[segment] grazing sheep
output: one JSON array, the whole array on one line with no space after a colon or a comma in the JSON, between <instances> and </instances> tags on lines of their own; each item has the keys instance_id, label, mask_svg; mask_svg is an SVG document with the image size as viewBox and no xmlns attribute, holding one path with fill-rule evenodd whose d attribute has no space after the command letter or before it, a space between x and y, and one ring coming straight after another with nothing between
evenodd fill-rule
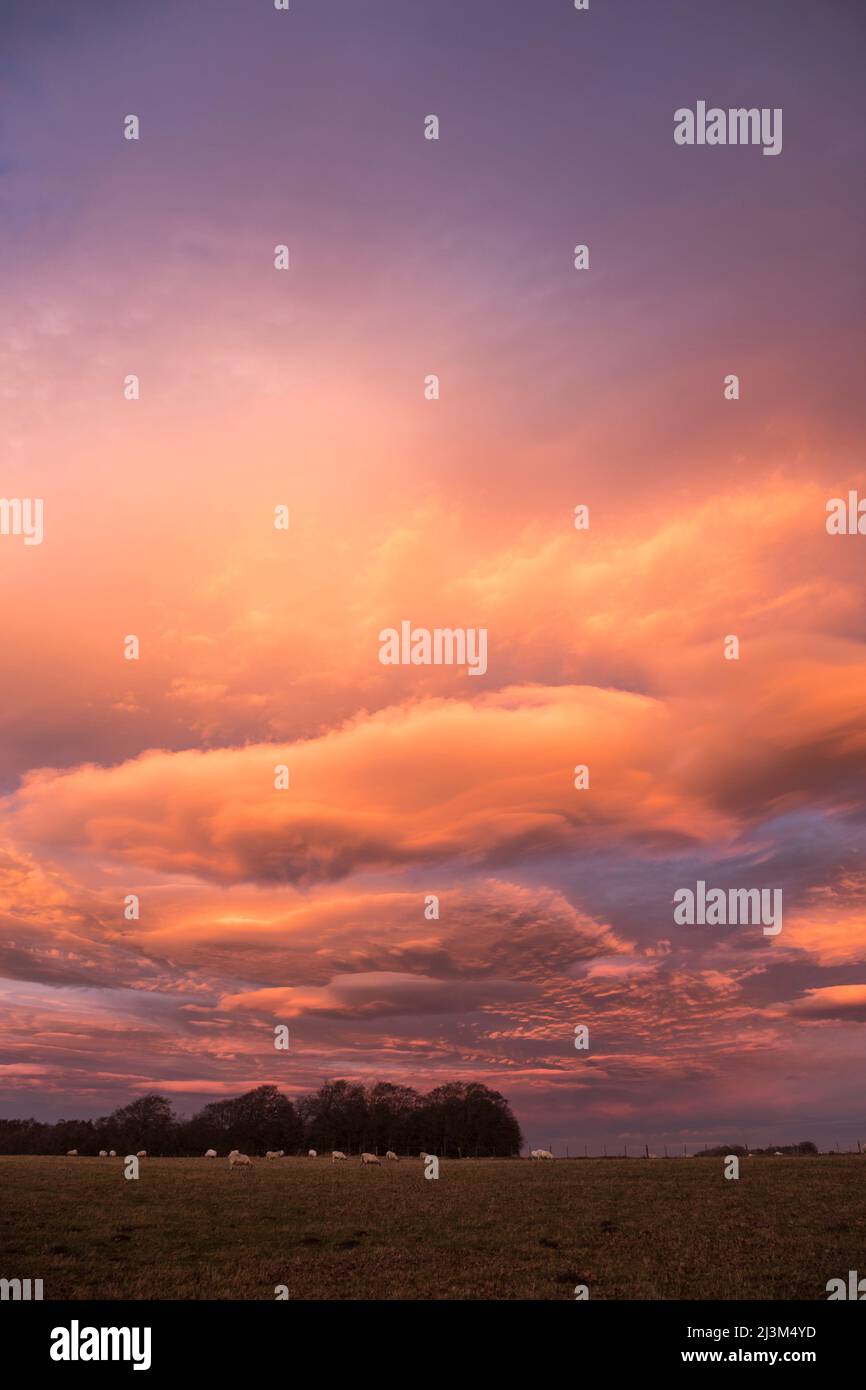
<instances>
[{"instance_id":1,"label":"grazing sheep","mask_svg":"<svg viewBox=\"0 0 866 1390\"><path fill-rule=\"evenodd\" d=\"M266 1160L274 1160L280 1157L284 1156L284 1151L266 1151Z\"/></svg>"},{"instance_id":2,"label":"grazing sheep","mask_svg":"<svg viewBox=\"0 0 866 1390\"><path fill-rule=\"evenodd\" d=\"M426 1160L427 1156L429 1156L425 1153L427 1152L421 1151L419 1155L419 1156L422 1161Z\"/></svg>"},{"instance_id":3,"label":"grazing sheep","mask_svg":"<svg viewBox=\"0 0 866 1390\"><path fill-rule=\"evenodd\" d=\"M117 1156L116 1151L112 1150L111 1149L108 1156L113 1158Z\"/></svg>"},{"instance_id":4,"label":"grazing sheep","mask_svg":"<svg viewBox=\"0 0 866 1390\"><path fill-rule=\"evenodd\" d=\"M332 1163L341 1160L346 1162L346 1156L344 1152L338 1151L332 1151Z\"/></svg>"},{"instance_id":5,"label":"grazing sheep","mask_svg":"<svg viewBox=\"0 0 866 1390\"><path fill-rule=\"evenodd\" d=\"M147 1150L142 1150L137 1152L136 1157L138 1158L142 1158L147 1156Z\"/></svg>"},{"instance_id":6,"label":"grazing sheep","mask_svg":"<svg viewBox=\"0 0 866 1390\"><path fill-rule=\"evenodd\" d=\"M551 1152L543 1149L536 1149L531 1151L530 1158L533 1159L542 1159L552 1160L553 1156Z\"/></svg>"},{"instance_id":7,"label":"grazing sheep","mask_svg":"<svg viewBox=\"0 0 866 1390\"><path fill-rule=\"evenodd\" d=\"M205 1152L205 1158L217 1158L217 1151L211 1148Z\"/></svg>"},{"instance_id":8,"label":"grazing sheep","mask_svg":"<svg viewBox=\"0 0 866 1390\"><path fill-rule=\"evenodd\" d=\"M252 1167L252 1161L250 1157L237 1151L233 1151L229 1158L230 1169L236 1166L247 1166Z\"/></svg>"},{"instance_id":9,"label":"grazing sheep","mask_svg":"<svg viewBox=\"0 0 866 1390\"><path fill-rule=\"evenodd\" d=\"M311 1148L308 1152L308 1156L312 1158L317 1158L317 1151Z\"/></svg>"},{"instance_id":10,"label":"grazing sheep","mask_svg":"<svg viewBox=\"0 0 866 1390\"><path fill-rule=\"evenodd\" d=\"M232 1158L231 1157L239 1152L237 1149L234 1149L229 1152L229 1158Z\"/></svg>"},{"instance_id":11,"label":"grazing sheep","mask_svg":"<svg viewBox=\"0 0 866 1390\"><path fill-rule=\"evenodd\" d=\"M782 1152L783 1151L775 1151L773 1156L784 1156Z\"/></svg>"},{"instance_id":12,"label":"grazing sheep","mask_svg":"<svg viewBox=\"0 0 866 1390\"><path fill-rule=\"evenodd\" d=\"M381 1165L381 1161L378 1156L368 1153L361 1153L361 1163L364 1165L372 1164L373 1165Z\"/></svg>"},{"instance_id":13,"label":"grazing sheep","mask_svg":"<svg viewBox=\"0 0 866 1390\"><path fill-rule=\"evenodd\" d=\"M108 1155L107 1151L103 1150L100 1150L98 1155L100 1158L105 1157L109 1156Z\"/></svg>"},{"instance_id":14,"label":"grazing sheep","mask_svg":"<svg viewBox=\"0 0 866 1390\"><path fill-rule=\"evenodd\" d=\"M76 1148L67 1152L66 1156L78 1156L78 1152Z\"/></svg>"},{"instance_id":15,"label":"grazing sheep","mask_svg":"<svg viewBox=\"0 0 866 1390\"><path fill-rule=\"evenodd\" d=\"M648 1154L647 1157L651 1159L656 1159L658 1155L654 1154Z\"/></svg>"},{"instance_id":16,"label":"grazing sheep","mask_svg":"<svg viewBox=\"0 0 866 1390\"><path fill-rule=\"evenodd\" d=\"M386 1160L393 1161L399 1161L397 1156L395 1152L389 1150L386 1153Z\"/></svg>"}]
</instances>

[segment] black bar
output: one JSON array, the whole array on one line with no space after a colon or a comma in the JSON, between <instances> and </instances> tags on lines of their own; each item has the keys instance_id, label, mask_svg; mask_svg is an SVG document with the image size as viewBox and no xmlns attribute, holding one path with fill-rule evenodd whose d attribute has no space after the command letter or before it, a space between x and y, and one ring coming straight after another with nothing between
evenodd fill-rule
<instances>
[{"instance_id":1,"label":"black bar","mask_svg":"<svg viewBox=\"0 0 866 1390\"><path fill-rule=\"evenodd\" d=\"M404 1386L409 1374L426 1384L437 1367L452 1372L456 1363L466 1369L466 1352L474 1349L486 1371L498 1356L530 1351L539 1375L567 1356L576 1376L586 1375L589 1356L600 1357L606 1372L661 1372L717 1364L732 1369L759 1364L770 1371L796 1363L826 1377L860 1360L864 1331L864 1313L832 1302L631 1302L595 1301L464 1303L445 1307L442 1301L367 1304L360 1299L339 1303L296 1300L265 1302L24 1302L0 1304L4 1359L60 1379L82 1372L91 1378L101 1370L134 1374L132 1361L52 1360L52 1345L72 1351L55 1329L66 1329L80 1349L92 1345L88 1328L141 1329L137 1343L130 1338L127 1349L142 1362L148 1351L143 1329L150 1329L149 1364L137 1376L182 1372L214 1376L221 1385L229 1375L250 1377L351 1374ZM406 1333L424 1337L421 1363L406 1366Z\"/></svg>"}]
</instances>

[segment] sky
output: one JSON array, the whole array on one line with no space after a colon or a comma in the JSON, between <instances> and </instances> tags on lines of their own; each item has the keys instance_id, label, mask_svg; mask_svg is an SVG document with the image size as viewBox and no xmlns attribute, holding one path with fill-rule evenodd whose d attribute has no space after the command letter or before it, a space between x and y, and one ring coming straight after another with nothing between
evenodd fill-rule
<instances>
[{"instance_id":1,"label":"sky","mask_svg":"<svg viewBox=\"0 0 866 1390\"><path fill-rule=\"evenodd\" d=\"M827 534L827 500L866 490L863 450L863 6L852 1L595 0L581 13L565 0L294 0L286 13L264 0L4 1L0 53L0 494L44 500L43 543L0 534L0 1115L94 1116L156 1089L183 1111L267 1082L297 1096L333 1076L418 1086L477 1078L509 1097L531 1146L640 1146L866 1140L866 639L862 536ZM783 150L676 145L673 112L697 104L783 110ZM488 630L488 668L381 664L380 632L402 623ZM677 924L673 894L695 885L783 890L784 928ZM290 1050L273 1048L278 1024L290 1027ZM123 138L127 115L139 116L140 139Z\"/></svg>"}]
</instances>

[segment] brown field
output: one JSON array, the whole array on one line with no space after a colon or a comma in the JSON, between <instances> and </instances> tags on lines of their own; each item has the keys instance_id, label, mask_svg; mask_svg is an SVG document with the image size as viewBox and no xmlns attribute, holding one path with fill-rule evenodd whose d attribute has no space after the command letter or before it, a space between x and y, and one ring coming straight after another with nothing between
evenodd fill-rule
<instances>
[{"instance_id":1,"label":"brown field","mask_svg":"<svg viewBox=\"0 0 866 1390\"><path fill-rule=\"evenodd\" d=\"M43 1278L45 1299L274 1299L276 1285L286 1285L291 1299L573 1299L575 1284L586 1283L592 1299L826 1299L826 1281L856 1268L866 1275L866 1158L745 1158L738 1182L723 1179L723 1160L442 1161L439 1181L425 1181L419 1158L364 1170L356 1159L332 1166L330 1159L257 1160L254 1169L230 1171L226 1160L144 1158L138 1182L123 1179L121 1159L0 1157L0 1277Z\"/></svg>"}]
</instances>

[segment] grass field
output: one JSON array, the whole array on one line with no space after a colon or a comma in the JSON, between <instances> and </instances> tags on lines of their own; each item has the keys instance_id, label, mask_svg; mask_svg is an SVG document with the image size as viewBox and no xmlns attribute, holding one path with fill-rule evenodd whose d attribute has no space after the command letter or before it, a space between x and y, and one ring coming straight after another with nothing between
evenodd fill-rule
<instances>
[{"instance_id":1,"label":"grass field","mask_svg":"<svg viewBox=\"0 0 866 1390\"><path fill-rule=\"evenodd\" d=\"M43 1278L45 1299L273 1299L276 1285L286 1285L291 1299L573 1299L575 1284L586 1283L591 1299L826 1299L826 1280L866 1268L866 1158L745 1159L739 1180L724 1180L722 1160L442 1161L439 1181L425 1180L420 1159L365 1170L359 1163L288 1158L230 1172L226 1159L142 1159L139 1181L124 1180L120 1159L0 1157L0 1277Z\"/></svg>"}]
</instances>

